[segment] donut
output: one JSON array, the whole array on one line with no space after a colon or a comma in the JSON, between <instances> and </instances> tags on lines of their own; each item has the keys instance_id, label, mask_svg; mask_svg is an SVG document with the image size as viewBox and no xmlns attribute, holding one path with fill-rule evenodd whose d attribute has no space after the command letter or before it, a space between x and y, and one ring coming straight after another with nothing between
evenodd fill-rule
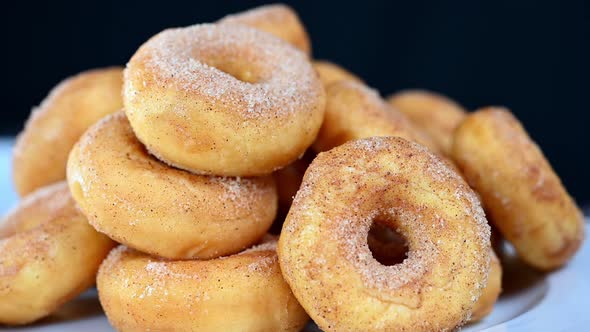
<instances>
[{"instance_id":1,"label":"donut","mask_svg":"<svg viewBox=\"0 0 590 332\"><path fill-rule=\"evenodd\" d=\"M192 260L186 261L165 260L153 257L122 246L114 249L102 265L98 274L97 283L100 301L111 324L120 331L300 331L309 318L297 301L281 275L276 252L276 240L256 246L233 256L205 261Z\"/></svg>"},{"instance_id":2,"label":"donut","mask_svg":"<svg viewBox=\"0 0 590 332\"><path fill-rule=\"evenodd\" d=\"M289 164L299 158L313 142L322 123L325 103L325 93L317 74L305 55L281 40L269 34L241 25L228 24L218 25L205 24L179 29L166 30L146 42L135 54L127 65L124 82L124 102L128 118L135 133L151 153L170 165L196 173L226 176L256 176L268 174Z\"/></svg>"},{"instance_id":3,"label":"donut","mask_svg":"<svg viewBox=\"0 0 590 332\"><path fill-rule=\"evenodd\" d=\"M435 155L422 146L399 137L373 137L349 142L317 156L308 169L284 224L278 246L279 261L284 277L302 306L323 331L434 331L455 329L467 320L487 281L490 257L490 230L477 197L464 180ZM367 244L367 236L372 223L377 223L395 230L405 238L408 246L407 258L400 264L385 266L374 259Z\"/></svg>"},{"instance_id":4,"label":"donut","mask_svg":"<svg viewBox=\"0 0 590 332\"><path fill-rule=\"evenodd\" d=\"M584 237L584 222L582 213L566 190L537 145L533 142L517 119L506 108L490 107L481 109L467 116L455 132L452 153L454 160L462 170L470 185L479 193L486 211L505 239L512 243L517 253L526 263L540 270L552 270L565 264L579 248Z\"/></svg>"},{"instance_id":5,"label":"donut","mask_svg":"<svg viewBox=\"0 0 590 332\"><path fill-rule=\"evenodd\" d=\"M434 150L436 145L426 136L414 128L412 124L406 116L389 106L379 95L376 91L359 82L351 81L338 81L326 87L326 99L325 118L319 133L313 145L313 149L318 152L326 151L351 140L377 136L397 136L418 142Z\"/></svg>"},{"instance_id":6,"label":"donut","mask_svg":"<svg viewBox=\"0 0 590 332\"><path fill-rule=\"evenodd\" d=\"M65 179L67 158L71 148L88 127L106 115L122 109L122 68L107 68L87 71L67 79L56 86L39 106L33 110L23 130L17 138L13 152L13 180L16 191L22 197L36 189Z\"/></svg>"},{"instance_id":7,"label":"donut","mask_svg":"<svg viewBox=\"0 0 590 332\"><path fill-rule=\"evenodd\" d=\"M362 83L362 80L355 75L351 73L345 69L333 63L327 61L319 60L313 61L313 65L315 69L318 73L321 80L325 88L331 84L339 81L346 80L350 80Z\"/></svg>"},{"instance_id":8,"label":"donut","mask_svg":"<svg viewBox=\"0 0 590 332\"><path fill-rule=\"evenodd\" d=\"M277 185L278 201L279 211L288 212L294 197L299 189L305 172L307 168L316 155L310 148L303 156L302 158L297 160L291 164L273 173Z\"/></svg>"},{"instance_id":9,"label":"donut","mask_svg":"<svg viewBox=\"0 0 590 332\"><path fill-rule=\"evenodd\" d=\"M394 94L388 98L389 104L403 113L421 130L432 137L438 148L444 155L450 155L451 151L453 133L456 128L466 116L466 112L464 108L449 98L433 92L420 90L407 90Z\"/></svg>"},{"instance_id":10,"label":"donut","mask_svg":"<svg viewBox=\"0 0 590 332\"><path fill-rule=\"evenodd\" d=\"M372 255L377 261L386 266L402 263L407 257L408 248L404 238L396 232L383 225L373 223L369 231L367 238L368 245ZM502 274L502 268L494 250L490 250L490 257L491 257L487 283L482 290L481 296L474 305L472 314L468 322L477 322L484 318L490 314L502 290L501 282ZM491 239L494 239L492 234Z\"/></svg>"},{"instance_id":11,"label":"donut","mask_svg":"<svg viewBox=\"0 0 590 332\"><path fill-rule=\"evenodd\" d=\"M119 112L102 120L87 131L72 150L67 167L68 182L74 198L95 228L118 242L147 253L173 259L208 259L238 252L258 241L266 232L271 225L276 213L277 205L276 186L272 176L253 178L231 178L197 175L170 167L151 156L136 138L123 112Z\"/></svg>"},{"instance_id":12,"label":"donut","mask_svg":"<svg viewBox=\"0 0 590 332\"><path fill-rule=\"evenodd\" d=\"M96 232L88 223L86 219L78 209L70 194L66 183L62 181L39 189L24 197L17 207L6 215L0 222L0 324L15 325L27 324L49 315L63 304L72 299L94 284L96 273L102 261L114 246L113 242L105 236Z\"/></svg>"},{"instance_id":13,"label":"donut","mask_svg":"<svg viewBox=\"0 0 590 332\"><path fill-rule=\"evenodd\" d=\"M309 56L311 53L311 46L309 37L296 12L289 6L282 4L273 4L258 7L239 13L226 16L217 22L220 23L243 24L274 35L288 42Z\"/></svg>"},{"instance_id":14,"label":"donut","mask_svg":"<svg viewBox=\"0 0 590 332\"><path fill-rule=\"evenodd\" d=\"M494 251L495 250L490 250L490 257L491 257L487 283L483 289L481 295L475 304L470 320L470 322L477 322L489 315L492 311L502 290L502 268L499 260Z\"/></svg>"}]
</instances>

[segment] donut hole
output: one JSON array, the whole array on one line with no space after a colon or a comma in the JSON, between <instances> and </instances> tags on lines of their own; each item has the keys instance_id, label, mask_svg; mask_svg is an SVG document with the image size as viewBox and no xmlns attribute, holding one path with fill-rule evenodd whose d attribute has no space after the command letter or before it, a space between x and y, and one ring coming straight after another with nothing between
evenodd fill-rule
<instances>
[{"instance_id":1,"label":"donut hole","mask_svg":"<svg viewBox=\"0 0 590 332\"><path fill-rule=\"evenodd\" d=\"M216 59L218 60L206 61L207 65L214 67L219 70L243 82L252 83L256 83L261 82L262 78L260 74L260 70L252 64L245 61L233 60L225 59L227 60Z\"/></svg>"},{"instance_id":2,"label":"donut hole","mask_svg":"<svg viewBox=\"0 0 590 332\"><path fill-rule=\"evenodd\" d=\"M405 237L394 229L389 226L386 222L375 220L372 223L368 233L367 240L368 246L373 256L373 258L383 265L390 266L402 263L407 258L408 252L408 245Z\"/></svg>"}]
</instances>

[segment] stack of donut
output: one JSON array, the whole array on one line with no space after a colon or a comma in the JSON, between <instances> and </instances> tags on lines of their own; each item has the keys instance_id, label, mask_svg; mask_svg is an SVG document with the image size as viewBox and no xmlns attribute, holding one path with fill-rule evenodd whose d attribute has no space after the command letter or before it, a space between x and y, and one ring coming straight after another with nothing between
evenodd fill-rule
<instances>
[{"instance_id":1,"label":"stack of donut","mask_svg":"<svg viewBox=\"0 0 590 332\"><path fill-rule=\"evenodd\" d=\"M574 255L584 237L582 215L539 150L509 110L491 107L470 113L448 98L425 91L403 91L386 100L353 74L332 63L312 59L309 37L293 9L273 4L223 18L215 23L165 30L141 45L124 70L113 68L85 72L58 85L32 115L17 142L14 155L14 182L24 200L0 223L0 324L27 324L48 315L96 282L100 302L111 324L118 330L299 331L312 319L323 331L420 331L451 330L489 315L501 291L501 264L490 242L490 220L526 263L543 271L561 267Z\"/></svg>"}]
</instances>

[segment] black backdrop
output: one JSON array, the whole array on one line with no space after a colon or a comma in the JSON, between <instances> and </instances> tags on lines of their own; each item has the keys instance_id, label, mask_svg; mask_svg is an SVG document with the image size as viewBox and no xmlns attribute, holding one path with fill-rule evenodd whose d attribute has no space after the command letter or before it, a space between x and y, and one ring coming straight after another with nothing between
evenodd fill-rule
<instances>
[{"instance_id":1,"label":"black backdrop","mask_svg":"<svg viewBox=\"0 0 590 332\"><path fill-rule=\"evenodd\" d=\"M287 1L298 11L312 38L315 56L335 61L361 76L372 86L387 94L403 88L427 88L445 93L469 108L493 104L509 106L523 122L532 136L541 146L570 191L580 203L590 203L590 181L588 157L590 146L587 130L590 120L588 102L590 45L590 26L589 5L581 1L519 1L354 1L347 2L307 1ZM62 1L31 4L22 15L4 12L5 38L15 38L23 47L10 47L5 39L5 82L10 82L10 94L2 114L8 114L8 120L0 122L0 135L13 135L19 131L31 107L39 103L50 88L64 77L89 68L125 63L139 45L152 35L167 27L187 25L215 20L225 15L264 3L260 1L105 1L92 3L84 1ZM29 28L28 40L20 39L21 30Z\"/></svg>"}]
</instances>

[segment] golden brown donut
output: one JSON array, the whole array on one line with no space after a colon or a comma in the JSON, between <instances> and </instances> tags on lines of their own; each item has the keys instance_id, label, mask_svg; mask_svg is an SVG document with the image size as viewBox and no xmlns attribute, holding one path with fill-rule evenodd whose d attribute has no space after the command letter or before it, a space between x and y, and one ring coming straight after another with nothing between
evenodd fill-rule
<instances>
[{"instance_id":1,"label":"golden brown donut","mask_svg":"<svg viewBox=\"0 0 590 332\"><path fill-rule=\"evenodd\" d=\"M579 247L584 237L584 225L582 213L568 194L541 151L528 135L517 119L505 108L491 107L479 110L469 115L455 132L453 148L453 158L461 169L468 181L481 196L482 202L491 219L506 239L512 243L520 257L530 265L542 270L549 270L562 266L572 257Z\"/></svg>"},{"instance_id":2,"label":"golden brown donut","mask_svg":"<svg viewBox=\"0 0 590 332\"><path fill-rule=\"evenodd\" d=\"M401 235L381 224L372 223L367 239L368 245L374 258L382 264L387 266L402 263L407 257L408 248L404 238ZM480 297L474 305L472 314L468 322L475 322L481 320L490 314L502 290L501 282L502 276L502 268L499 260L494 251L490 249L490 257L491 257L487 283L483 289Z\"/></svg>"},{"instance_id":3,"label":"golden brown donut","mask_svg":"<svg viewBox=\"0 0 590 332\"><path fill-rule=\"evenodd\" d=\"M483 289L481 295L475 305L469 322L477 322L489 315L492 311L502 290L502 268L499 260L492 248L490 251L490 257L491 257L487 283Z\"/></svg>"},{"instance_id":4,"label":"golden brown donut","mask_svg":"<svg viewBox=\"0 0 590 332\"><path fill-rule=\"evenodd\" d=\"M228 24L218 25L204 24L181 29L166 30L147 41L131 59L125 72L124 102L129 120L137 136L155 156L171 165L197 173L230 176L255 176L269 174L299 158L312 143L320 128L324 113L325 95L321 82L306 56L283 41L268 34L242 25Z\"/></svg>"},{"instance_id":5,"label":"golden brown donut","mask_svg":"<svg viewBox=\"0 0 590 332\"><path fill-rule=\"evenodd\" d=\"M355 75L351 73L345 69L335 64L328 61L320 60L313 61L313 65L315 69L318 73L321 80L326 89L330 84L340 81L346 80L350 80L362 83L362 80Z\"/></svg>"},{"instance_id":6,"label":"golden brown donut","mask_svg":"<svg viewBox=\"0 0 590 332\"><path fill-rule=\"evenodd\" d=\"M77 207L70 194L66 182L59 182L37 190L24 198L15 209L6 215L0 222L0 324L18 325L32 322L48 315L65 303L80 294L94 283L96 273L100 264L114 245L112 241L92 228Z\"/></svg>"},{"instance_id":7,"label":"golden brown donut","mask_svg":"<svg viewBox=\"0 0 590 332\"><path fill-rule=\"evenodd\" d=\"M325 331L433 331L454 329L468 319L487 279L490 257L490 230L477 198L465 181L435 155L422 146L398 137L374 137L350 142L318 155L308 169L283 227L278 248L281 269L295 296L320 328ZM371 224L376 222L398 231L408 242L408 258L400 264L385 266L374 259L367 245L367 237Z\"/></svg>"},{"instance_id":8,"label":"golden brown donut","mask_svg":"<svg viewBox=\"0 0 590 332\"><path fill-rule=\"evenodd\" d=\"M302 158L283 168L273 173L277 186L279 210L284 212L288 212L294 197L299 189L305 172L307 168L316 155L316 153L310 149L308 149Z\"/></svg>"},{"instance_id":9,"label":"golden brown donut","mask_svg":"<svg viewBox=\"0 0 590 332\"><path fill-rule=\"evenodd\" d=\"M121 246L113 251L101 266L97 279L100 301L112 325L119 331L268 331L300 331L309 318L297 301L281 275L276 252L276 239L232 256L205 261L169 261L156 258Z\"/></svg>"},{"instance_id":10,"label":"golden brown donut","mask_svg":"<svg viewBox=\"0 0 590 332\"><path fill-rule=\"evenodd\" d=\"M23 196L45 185L64 180L66 175L66 165L68 154L75 143L88 127L106 115L121 109L122 105L121 91L122 87L122 68L115 67L87 71L67 79L62 82L53 89L40 106L34 109L29 118L24 129L18 137L13 153L13 179L16 191Z\"/></svg>"},{"instance_id":11,"label":"golden brown donut","mask_svg":"<svg viewBox=\"0 0 590 332\"><path fill-rule=\"evenodd\" d=\"M453 133L456 128L466 116L466 112L464 108L452 100L442 95L433 92L421 90L407 90L396 93L388 98L389 104L403 113L410 118L413 123L421 130L432 137L436 143L439 150L446 155L450 155L451 151Z\"/></svg>"},{"instance_id":12,"label":"golden brown donut","mask_svg":"<svg viewBox=\"0 0 590 332\"><path fill-rule=\"evenodd\" d=\"M313 149L319 152L328 150L351 140L376 136L397 136L418 142L434 150L436 146L430 139L414 128L412 124L406 116L396 110L389 107L376 91L369 88L362 83L353 81L339 81L328 86L326 90L326 101L325 118L319 133L313 145Z\"/></svg>"},{"instance_id":13,"label":"golden brown donut","mask_svg":"<svg viewBox=\"0 0 590 332\"><path fill-rule=\"evenodd\" d=\"M207 259L238 252L258 241L267 231L275 217L277 206L276 186L272 176L256 178L228 178L198 175L170 167L151 156L136 138L123 112L119 112L106 118L88 130L73 149L68 162L68 180L73 196L96 229L119 242L144 252L173 259L187 259L194 258Z\"/></svg>"},{"instance_id":14,"label":"golden brown donut","mask_svg":"<svg viewBox=\"0 0 590 332\"><path fill-rule=\"evenodd\" d=\"M243 24L266 32L274 35L288 42L302 51L307 55L311 55L311 44L307 33L296 12L290 7L284 4L273 4L258 7L239 13L227 16L218 21L221 23Z\"/></svg>"}]
</instances>

